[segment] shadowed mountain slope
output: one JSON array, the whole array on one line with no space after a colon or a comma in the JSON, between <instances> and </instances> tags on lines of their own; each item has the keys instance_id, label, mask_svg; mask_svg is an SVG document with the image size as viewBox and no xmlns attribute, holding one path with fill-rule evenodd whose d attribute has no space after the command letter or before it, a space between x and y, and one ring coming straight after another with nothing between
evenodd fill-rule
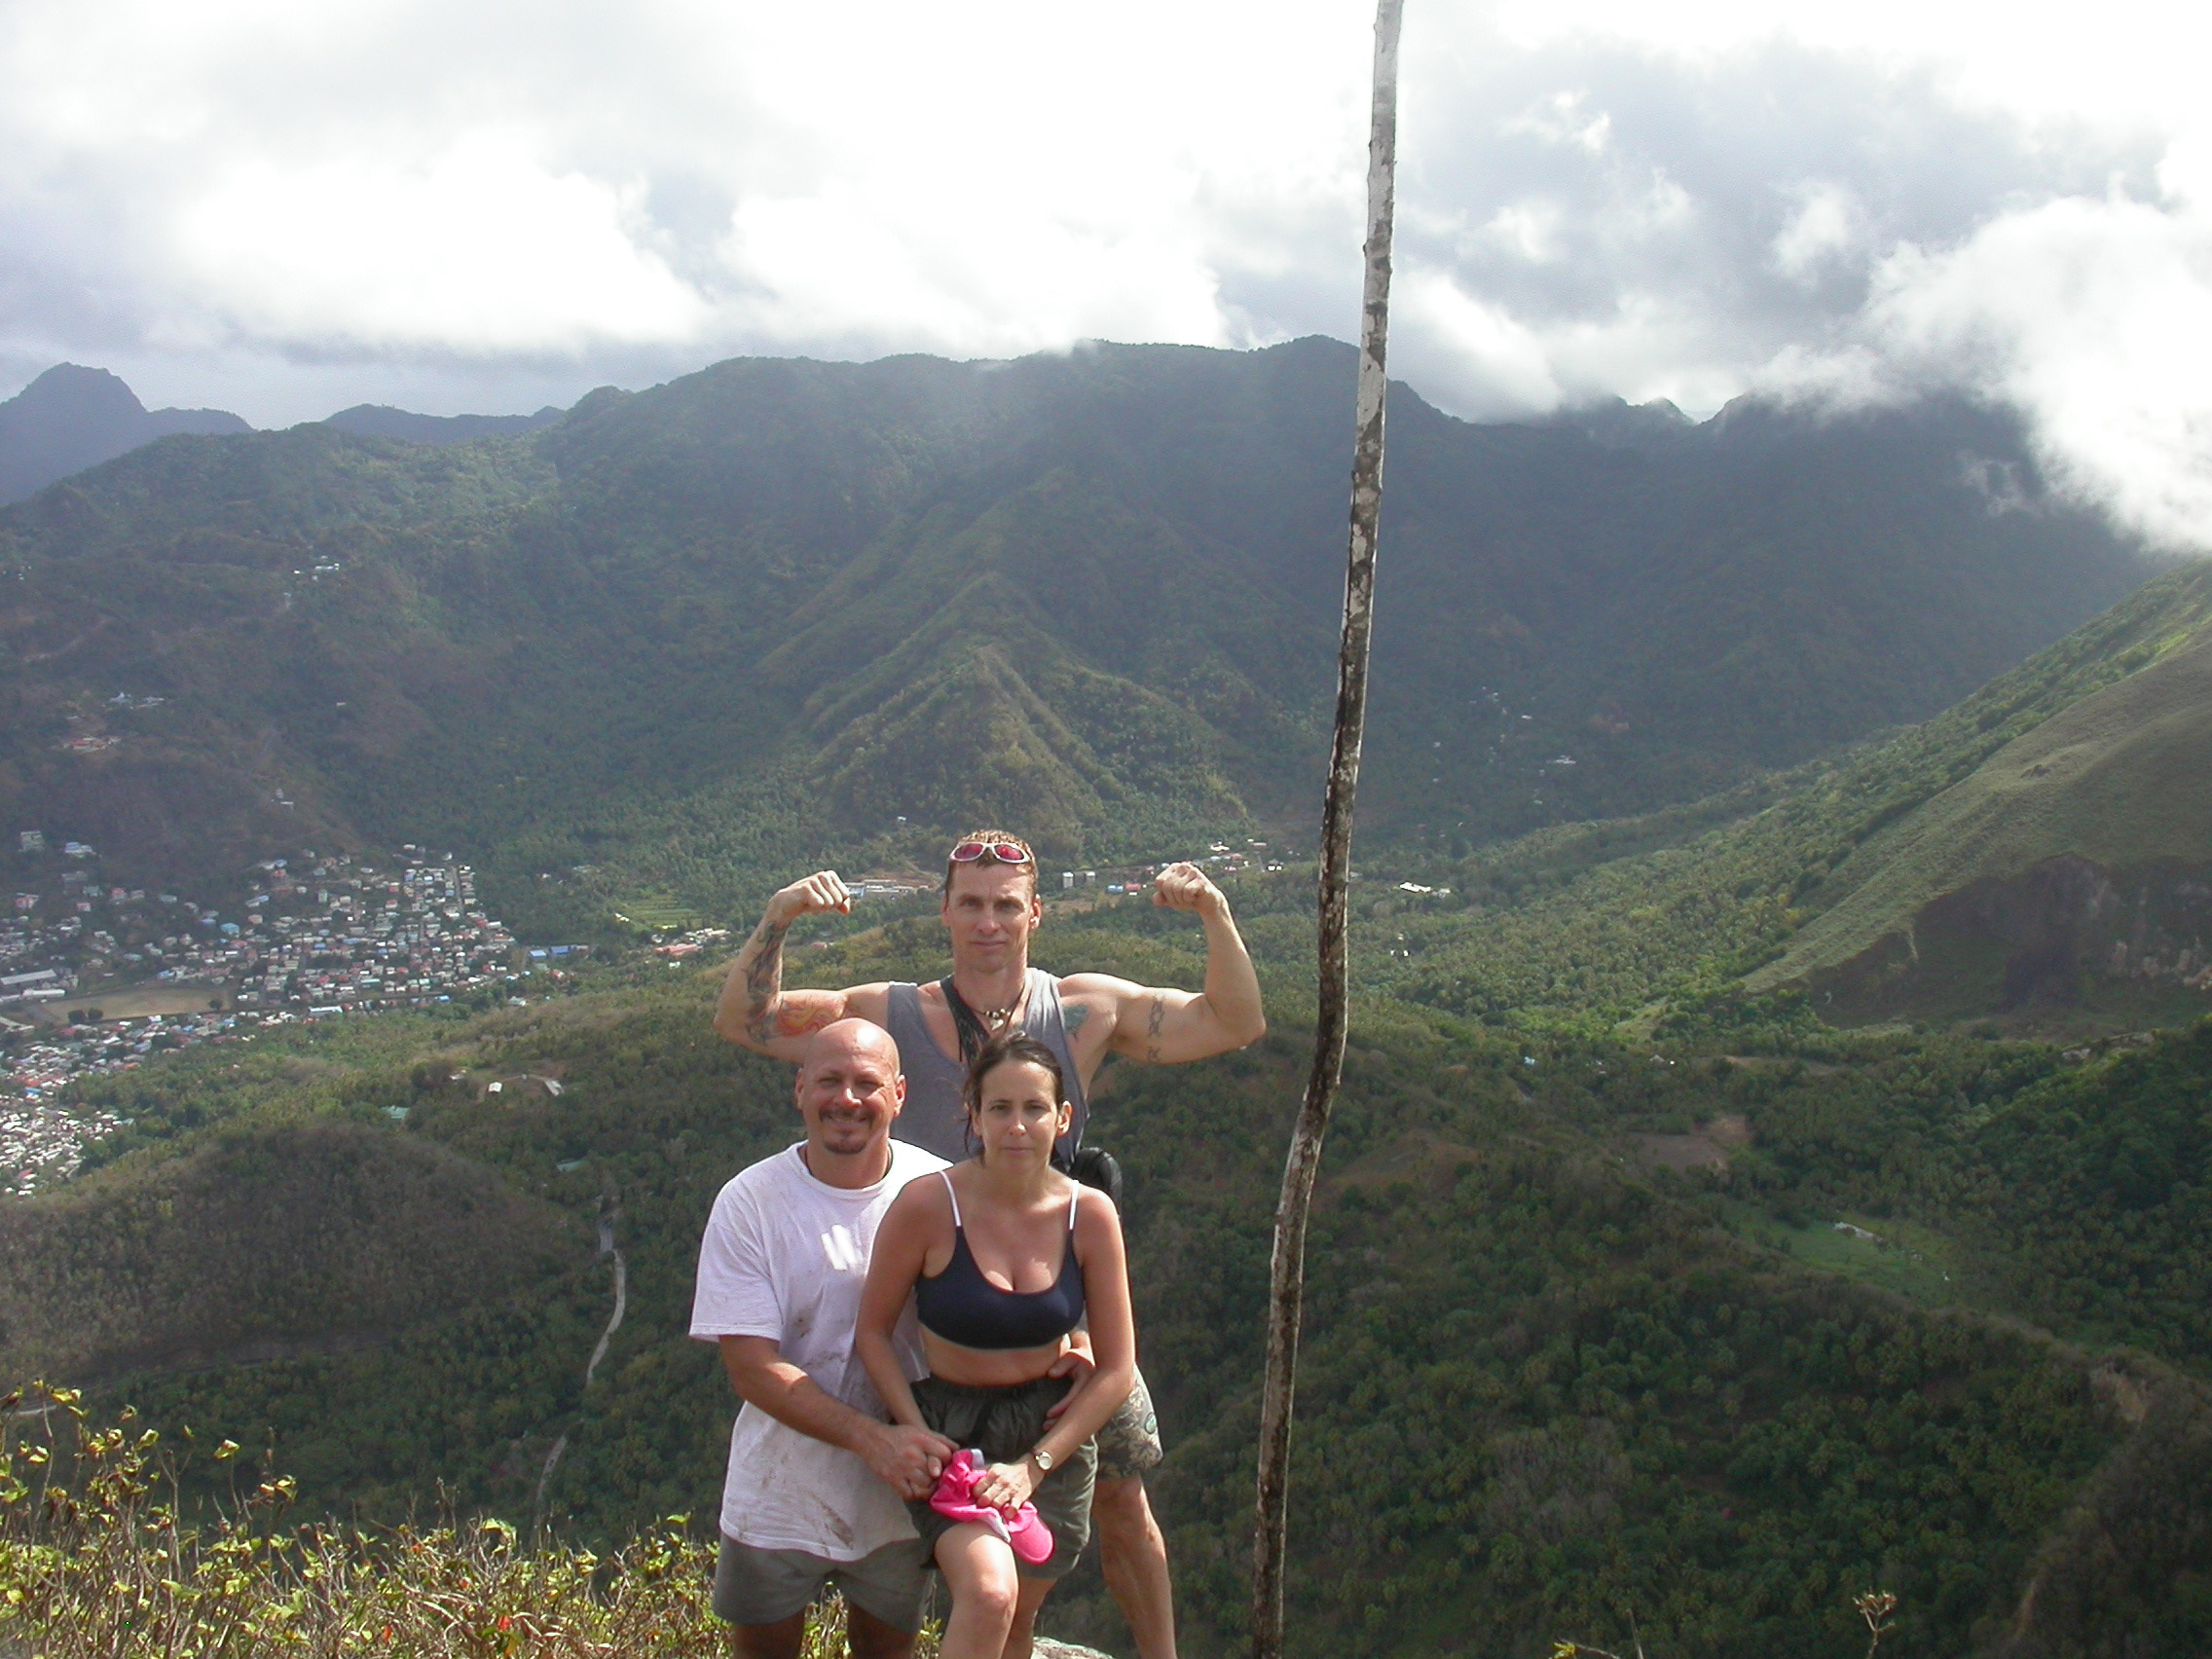
<instances>
[{"instance_id":1,"label":"shadowed mountain slope","mask_svg":"<svg viewBox=\"0 0 2212 1659\"><path fill-rule=\"evenodd\" d=\"M125 1369L191 1369L380 1342L401 1328L451 1314L587 1259L582 1227L444 1149L327 1117L208 1137L184 1157L80 1183L52 1196L0 1203L0 1365L14 1375L103 1377Z\"/></svg>"}]
</instances>

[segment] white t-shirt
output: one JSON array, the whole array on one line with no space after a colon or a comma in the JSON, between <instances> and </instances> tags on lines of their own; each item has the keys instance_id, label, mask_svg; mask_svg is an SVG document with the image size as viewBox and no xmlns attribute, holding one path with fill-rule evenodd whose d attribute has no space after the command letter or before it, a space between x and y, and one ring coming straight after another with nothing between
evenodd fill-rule
<instances>
[{"instance_id":1,"label":"white t-shirt","mask_svg":"<svg viewBox=\"0 0 2212 1659\"><path fill-rule=\"evenodd\" d=\"M885 1410L852 1345L875 1230L891 1201L907 1181L946 1166L941 1158L895 1139L886 1179L863 1190L832 1187L812 1176L801 1156L801 1143L746 1168L720 1190L702 1240L690 1335L711 1342L726 1334L768 1338L824 1391L866 1415L883 1418ZM853 1561L914 1533L903 1500L854 1454L804 1435L747 1403L733 1424L720 1521L722 1533L758 1549L798 1550L830 1561ZM911 1303L897 1330L897 1346L910 1380L926 1374Z\"/></svg>"}]
</instances>

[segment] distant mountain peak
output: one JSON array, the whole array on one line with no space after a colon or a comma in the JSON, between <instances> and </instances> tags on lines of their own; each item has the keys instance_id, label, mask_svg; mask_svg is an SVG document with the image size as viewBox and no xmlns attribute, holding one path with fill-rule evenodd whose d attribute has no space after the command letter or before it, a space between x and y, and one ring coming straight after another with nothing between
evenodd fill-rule
<instances>
[{"instance_id":1,"label":"distant mountain peak","mask_svg":"<svg viewBox=\"0 0 2212 1659\"><path fill-rule=\"evenodd\" d=\"M149 412L126 382L107 370L63 362L44 372L13 398L0 403L0 504L27 498L53 483L166 436L180 433L230 435L253 430L240 417L219 410L167 408Z\"/></svg>"},{"instance_id":2,"label":"distant mountain peak","mask_svg":"<svg viewBox=\"0 0 2212 1659\"><path fill-rule=\"evenodd\" d=\"M81 417L97 412L127 418L143 416L148 412L125 380L107 370L65 362L51 367L31 382L8 406L25 415Z\"/></svg>"}]
</instances>

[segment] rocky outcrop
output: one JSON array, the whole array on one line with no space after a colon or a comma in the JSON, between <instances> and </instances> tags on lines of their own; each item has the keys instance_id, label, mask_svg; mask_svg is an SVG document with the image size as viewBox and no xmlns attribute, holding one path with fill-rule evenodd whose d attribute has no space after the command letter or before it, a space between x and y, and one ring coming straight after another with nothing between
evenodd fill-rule
<instances>
[{"instance_id":1,"label":"rocky outcrop","mask_svg":"<svg viewBox=\"0 0 2212 1659\"><path fill-rule=\"evenodd\" d=\"M1808 982L1817 1005L1836 1017L1857 1018L2078 1008L2104 991L2197 996L2212 1010L2212 866L2163 862L2117 870L2073 854L2043 861L2016 876L1979 879L1922 907L1905 928Z\"/></svg>"}]
</instances>

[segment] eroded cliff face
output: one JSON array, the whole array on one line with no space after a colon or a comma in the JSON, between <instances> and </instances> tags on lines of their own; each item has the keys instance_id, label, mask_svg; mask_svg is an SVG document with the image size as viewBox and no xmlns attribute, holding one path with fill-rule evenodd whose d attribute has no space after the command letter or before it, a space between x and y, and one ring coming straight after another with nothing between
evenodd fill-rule
<instances>
[{"instance_id":1,"label":"eroded cliff face","mask_svg":"<svg viewBox=\"0 0 2212 1659\"><path fill-rule=\"evenodd\" d=\"M2045 860L2013 877L1979 879L1922 907L1905 928L1808 983L1815 1002L1826 1016L1849 1022L1903 1017L2066 1014L2130 1020L2160 1014L2187 1017L2212 1010L2212 863L2159 862L2115 869L2074 854Z\"/></svg>"}]
</instances>

